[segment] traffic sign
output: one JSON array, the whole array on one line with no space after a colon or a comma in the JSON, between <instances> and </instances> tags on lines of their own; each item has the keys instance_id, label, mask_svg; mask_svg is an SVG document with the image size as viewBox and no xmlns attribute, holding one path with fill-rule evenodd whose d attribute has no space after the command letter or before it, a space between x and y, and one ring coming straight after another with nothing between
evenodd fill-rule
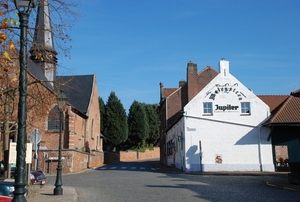
<instances>
[{"instance_id":1,"label":"traffic sign","mask_svg":"<svg viewBox=\"0 0 300 202\"><path fill-rule=\"evenodd\" d=\"M39 142L40 144L41 138L41 133L39 129L35 128L31 133L30 138L30 139L36 146Z\"/></svg>"}]
</instances>

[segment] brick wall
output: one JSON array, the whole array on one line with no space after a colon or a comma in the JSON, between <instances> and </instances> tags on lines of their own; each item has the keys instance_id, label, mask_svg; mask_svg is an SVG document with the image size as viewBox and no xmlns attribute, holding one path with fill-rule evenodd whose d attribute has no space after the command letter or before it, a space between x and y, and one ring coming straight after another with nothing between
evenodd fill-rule
<instances>
[{"instance_id":1,"label":"brick wall","mask_svg":"<svg viewBox=\"0 0 300 202\"><path fill-rule=\"evenodd\" d=\"M148 148L145 152L129 151L111 152L105 152L105 163L118 162L122 162L138 160L143 160L147 159L160 158L160 148L157 147L152 150L148 150Z\"/></svg>"},{"instance_id":2,"label":"brick wall","mask_svg":"<svg viewBox=\"0 0 300 202\"><path fill-rule=\"evenodd\" d=\"M147 150L144 152L139 152L138 160L139 159L144 159L159 158L160 156L160 150L157 146L157 148L154 148L154 150Z\"/></svg>"},{"instance_id":3,"label":"brick wall","mask_svg":"<svg viewBox=\"0 0 300 202\"><path fill-rule=\"evenodd\" d=\"M89 155L90 158L89 165L88 164L89 168L98 167L102 165L103 165L104 161L104 153L100 151L94 151L93 154Z\"/></svg>"},{"instance_id":4,"label":"brick wall","mask_svg":"<svg viewBox=\"0 0 300 202\"><path fill-rule=\"evenodd\" d=\"M282 160L285 161L283 160L289 159L288 154L288 147L285 145L281 146L281 145L279 146L275 146L276 157L276 161L279 162Z\"/></svg>"},{"instance_id":5,"label":"brick wall","mask_svg":"<svg viewBox=\"0 0 300 202\"><path fill-rule=\"evenodd\" d=\"M137 151L120 151L119 156L120 154L120 161L130 161L137 160L138 158L138 156Z\"/></svg>"},{"instance_id":6,"label":"brick wall","mask_svg":"<svg viewBox=\"0 0 300 202\"><path fill-rule=\"evenodd\" d=\"M76 172L87 169L88 167L88 155L86 153L82 152L72 152L72 157L73 157L71 161L68 162L73 163L69 166L70 168L70 172Z\"/></svg>"},{"instance_id":7,"label":"brick wall","mask_svg":"<svg viewBox=\"0 0 300 202\"><path fill-rule=\"evenodd\" d=\"M62 164L63 168L63 173L71 173L80 171L85 170L89 168L96 167L103 165L104 161L104 153L99 151L96 151L92 153L83 152L76 150L62 150L62 158L63 156ZM57 167L58 161L56 157L58 157L58 153L57 150L44 150L39 152L39 163L38 169L43 171L46 173L52 174L56 173L56 169ZM31 167L32 171L34 168L35 160L34 162L33 160ZM48 155L44 159L44 153ZM56 158L51 160L51 156L52 157Z\"/></svg>"}]
</instances>

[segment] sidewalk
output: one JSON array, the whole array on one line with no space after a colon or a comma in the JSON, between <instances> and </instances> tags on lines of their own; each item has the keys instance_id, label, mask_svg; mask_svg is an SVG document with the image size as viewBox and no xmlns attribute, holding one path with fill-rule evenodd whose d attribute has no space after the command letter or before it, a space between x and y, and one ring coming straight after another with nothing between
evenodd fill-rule
<instances>
[{"instance_id":1,"label":"sidewalk","mask_svg":"<svg viewBox=\"0 0 300 202\"><path fill-rule=\"evenodd\" d=\"M58 195L60 196L53 195L53 191L55 187L56 186L46 185L44 187L40 188L40 195L37 196L33 198L29 195L27 199L28 202L69 202L78 202L78 196L76 190L72 187L63 186L63 195Z\"/></svg>"}]
</instances>

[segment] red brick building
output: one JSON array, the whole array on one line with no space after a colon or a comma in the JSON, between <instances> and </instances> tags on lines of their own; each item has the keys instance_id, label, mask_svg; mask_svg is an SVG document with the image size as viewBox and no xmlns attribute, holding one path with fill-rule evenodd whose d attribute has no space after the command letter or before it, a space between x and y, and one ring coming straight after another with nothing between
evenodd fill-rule
<instances>
[{"instance_id":1,"label":"red brick building","mask_svg":"<svg viewBox=\"0 0 300 202\"><path fill-rule=\"evenodd\" d=\"M61 120L59 115L60 111L57 105L57 100L58 92L63 90L67 97L67 104L63 111L62 150L62 155L63 173L74 172L102 165L104 161L104 156L102 148L103 143L100 132L100 111L99 107L97 83L96 75L80 75L60 76L56 75L57 69L57 53L54 48L51 29L49 8L47 4L40 4L38 8L38 12L33 44L30 50L30 57L28 63L28 90L27 101L28 105L27 109L27 141L32 143L31 133L37 129L41 135L41 140L37 146L37 152L33 146L31 170L36 169L42 170L47 173L56 173L58 154L60 129L59 125ZM10 71L14 68L18 69L18 57L15 57L15 65ZM13 142L17 138L17 134L13 133L10 138ZM10 120L11 124L17 122L14 120ZM17 117L15 112L14 117Z\"/></svg>"},{"instance_id":2,"label":"red brick building","mask_svg":"<svg viewBox=\"0 0 300 202\"><path fill-rule=\"evenodd\" d=\"M208 66L198 73L197 64L188 61L187 66L187 70L186 81L179 81L179 88L165 88L161 82L160 85L160 98L159 115L161 124L160 125L160 147L161 157L160 159L162 163L166 163L165 162L166 153L165 155L166 147L165 138L166 132L169 128L173 124L177 121L177 119L181 117L184 106L194 98L210 81L219 74L212 68Z\"/></svg>"}]
</instances>

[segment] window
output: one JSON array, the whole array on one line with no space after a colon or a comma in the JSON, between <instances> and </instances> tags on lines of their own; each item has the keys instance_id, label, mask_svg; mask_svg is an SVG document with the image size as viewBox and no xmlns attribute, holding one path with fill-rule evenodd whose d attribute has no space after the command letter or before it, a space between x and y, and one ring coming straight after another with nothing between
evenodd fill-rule
<instances>
[{"instance_id":1,"label":"window","mask_svg":"<svg viewBox=\"0 0 300 202\"><path fill-rule=\"evenodd\" d=\"M60 127L60 112L58 107L57 104L54 108L53 107L49 113L48 118L48 130L55 131L59 131Z\"/></svg>"},{"instance_id":2,"label":"window","mask_svg":"<svg viewBox=\"0 0 300 202\"><path fill-rule=\"evenodd\" d=\"M250 112L250 102L241 102L241 113L244 114L250 114L251 110Z\"/></svg>"},{"instance_id":3,"label":"window","mask_svg":"<svg viewBox=\"0 0 300 202\"><path fill-rule=\"evenodd\" d=\"M208 103L203 103L203 113L206 114L212 114L212 103L210 102L206 102Z\"/></svg>"},{"instance_id":4,"label":"window","mask_svg":"<svg viewBox=\"0 0 300 202\"><path fill-rule=\"evenodd\" d=\"M91 138L94 139L94 119L92 119L91 132Z\"/></svg>"},{"instance_id":5,"label":"window","mask_svg":"<svg viewBox=\"0 0 300 202\"><path fill-rule=\"evenodd\" d=\"M98 149L99 145L99 136L97 136L96 146L96 150L100 150Z\"/></svg>"},{"instance_id":6,"label":"window","mask_svg":"<svg viewBox=\"0 0 300 202\"><path fill-rule=\"evenodd\" d=\"M167 156L173 155L174 151L175 153L177 149L176 150L176 146L175 143L176 145L175 140L174 142L172 138L171 140L167 142Z\"/></svg>"}]
</instances>

